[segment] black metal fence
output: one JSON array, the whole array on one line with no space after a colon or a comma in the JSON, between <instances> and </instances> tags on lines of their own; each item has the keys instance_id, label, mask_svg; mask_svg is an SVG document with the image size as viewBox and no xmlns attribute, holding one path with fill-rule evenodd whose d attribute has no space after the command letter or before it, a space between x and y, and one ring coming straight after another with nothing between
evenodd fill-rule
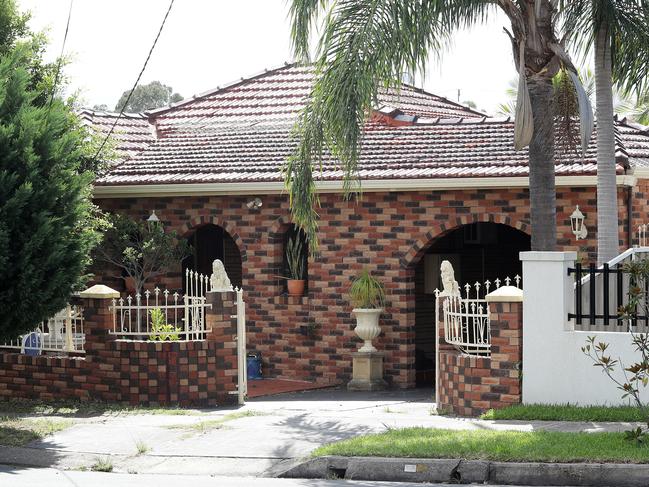
<instances>
[{"instance_id":1,"label":"black metal fence","mask_svg":"<svg viewBox=\"0 0 649 487\"><path fill-rule=\"evenodd\" d=\"M621 262L611 267L607 264L597 268L594 263L585 268L579 263L573 268L568 268L568 275L574 275L575 286L574 293L575 300L574 313L569 313L568 318L575 320L575 329L611 331L628 331L629 327L635 329L649 326L649 318L643 309L638 309L631 320L623 319L620 309L629 303L628 293L631 277L629 272ZM644 296L649 295L649 281L638 284L644 288Z\"/></svg>"}]
</instances>

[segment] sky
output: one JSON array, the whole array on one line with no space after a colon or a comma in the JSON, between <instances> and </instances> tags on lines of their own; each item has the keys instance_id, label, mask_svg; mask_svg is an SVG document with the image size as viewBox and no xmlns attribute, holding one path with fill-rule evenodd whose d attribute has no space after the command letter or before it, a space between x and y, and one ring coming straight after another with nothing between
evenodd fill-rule
<instances>
[{"instance_id":1,"label":"sky","mask_svg":"<svg viewBox=\"0 0 649 487\"><path fill-rule=\"evenodd\" d=\"M291 60L288 13L288 0L176 0L141 82L160 81L187 97L277 66ZM86 106L105 104L112 109L124 91L131 88L144 62L168 5L168 0L75 0L73 6L71 20L65 51L72 61L66 69L71 89L79 91ZM508 21L500 16L494 16L489 23L457 34L451 47L439 62L431 60L424 77L417 76L416 85L457 102L460 89L460 101L472 100L482 109L495 114L498 104L506 100L505 92L511 79L515 76L510 43L503 30ZM53 60L61 51L70 0L17 0L21 8L32 12L32 30L47 29L51 41L47 56Z\"/></svg>"}]
</instances>

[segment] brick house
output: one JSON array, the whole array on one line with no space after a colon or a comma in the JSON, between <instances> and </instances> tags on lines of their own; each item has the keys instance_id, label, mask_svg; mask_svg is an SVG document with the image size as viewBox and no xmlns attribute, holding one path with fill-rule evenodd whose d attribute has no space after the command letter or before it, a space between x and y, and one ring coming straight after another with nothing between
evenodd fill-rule
<instances>
[{"instance_id":1,"label":"brick house","mask_svg":"<svg viewBox=\"0 0 649 487\"><path fill-rule=\"evenodd\" d=\"M411 86L383 93L366 129L359 166L364 194L358 203L341 200L341 172L332 158L325 159L318 183L321 192L320 225L321 254L317 260L309 259L307 293L301 298L286 295L284 249L287 233L294 231L280 168L292 150L291 127L309 92L313 77L311 68L288 65L207 92L165 108L121 118L114 136L124 160L96 182L94 197L103 210L121 212L144 219L154 210L167 228L190 240L195 253L165 276L162 283L170 289L183 287L182 270L187 266L209 274L211 259L222 258L233 283L244 287L248 304L248 348L262 353L266 376L337 384L348 380L351 374L351 352L359 347L346 293L351 279L366 266L385 282L389 302L381 321L383 333L374 343L385 352L385 379L395 387L408 387L431 380L434 363L434 291L439 279L439 260L452 260L460 283L513 276L521 271L517 252L530 249L527 153L513 151L513 121L493 118ZM581 250L588 259L596 249L596 179L595 146L592 142L585 157L562 150L556 163L558 238L561 249ZM649 129L621 120L617 121L618 145L616 156L622 247L632 245L633 228L645 220L649 194ZM575 241L568 218L577 204L584 213L590 231L587 240ZM116 114L84 111L81 117L104 133L111 127ZM97 280L123 291L123 283L110 279L107 269L97 269ZM257 198L263 202L260 208L247 204Z\"/></svg>"}]
</instances>

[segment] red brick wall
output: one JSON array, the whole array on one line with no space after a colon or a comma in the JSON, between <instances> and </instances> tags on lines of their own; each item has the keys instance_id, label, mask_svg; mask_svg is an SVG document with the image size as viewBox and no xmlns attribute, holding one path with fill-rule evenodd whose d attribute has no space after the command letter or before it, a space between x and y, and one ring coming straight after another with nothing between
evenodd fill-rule
<instances>
[{"instance_id":1,"label":"red brick wall","mask_svg":"<svg viewBox=\"0 0 649 487\"><path fill-rule=\"evenodd\" d=\"M637 232L637 227L640 225L649 223L649 180L638 180L637 186L633 188L632 201L632 241L634 245L638 245Z\"/></svg>"},{"instance_id":2,"label":"red brick wall","mask_svg":"<svg viewBox=\"0 0 649 487\"><path fill-rule=\"evenodd\" d=\"M86 299L81 303L84 308L84 323L86 334L86 358L56 358L43 356L31 357L8 351L0 351L0 398L19 397L45 400L62 399L100 400L133 404L152 405L211 406L233 402L237 398L229 392L236 390L237 365L236 352L227 343L232 343L236 329L230 317L231 309L208 315L212 333L205 341L158 342L115 340L115 336L107 332L113 327L112 314L108 309L109 300Z\"/></svg>"},{"instance_id":3,"label":"red brick wall","mask_svg":"<svg viewBox=\"0 0 649 487\"><path fill-rule=\"evenodd\" d=\"M167 227L185 236L202 224L213 223L224 227L234 239L242 254L243 284L248 304L248 348L262 352L266 376L311 380L326 384L345 382L351 377L351 353L358 348L359 340L353 332L354 321L350 314L347 292L350 281L363 267L367 267L385 282L389 301L381 320L382 332L375 345L386 353L385 364L386 380L398 387L414 386L415 265L435 239L460 225L479 221L502 223L529 233L528 193L526 189L478 189L449 191L365 193L360 203L342 201L340 194L322 194L320 211L320 258L309 263L309 295L299 299L282 297L283 282L274 276L281 273L283 234L290 220L287 197L283 195L262 195L263 207L257 210L249 210L245 204L253 196L215 196L100 199L98 204L106 210L127 213L138 218L146 218L153 208ZM565 250L582 250L593 258L596 246L596 201L594 188L558 189L558 244ZM587 241L576 242L571 232L569 216L578 203L591 230ZM172 288L181 288L179 267L159 283ZM316 326L314 336L303 333L309 323ZM97 280L105 284L108 271L99 271ZM621 190L620 202L625 201L625 191Z\"/></svg>"},{"instance_id":4,"label":"red brick wall","mask_svg":"<svg viewBox=\"0 0 649 487\"><path fill-rule=\"evenodd\" d=\"M474 357L463 354L456 350L445 347L440 350L440 382L439 386L440 400L439 408L456 414L466 416L476 416L492 408L500 408L521 402L522 328L522 303L490 303L491 321L491 357Z\"/></svg>"}]
</instances>

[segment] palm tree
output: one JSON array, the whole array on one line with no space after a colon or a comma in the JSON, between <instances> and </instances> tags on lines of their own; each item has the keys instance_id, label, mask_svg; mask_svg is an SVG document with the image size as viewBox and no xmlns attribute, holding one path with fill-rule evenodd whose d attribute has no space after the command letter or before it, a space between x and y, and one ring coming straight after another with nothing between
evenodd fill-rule
<instances>
[{"instance_id":1,"label":"palm tree","mask_svg":"<svg viewBox=\"0 0 649 487\"><path fill-rule=\"evenodd\" d=\"M299 144L294 154L287 162L284 170L294 221L306 231L313 252L317 245L317 197L313 168L321 161L325 150L339 161L343 170L345 197L351 197L361 188L356 173L363 126L380 87L397 87L400 73L424 70L429 55L443 52L454 30L485 21L497 8L505 13L511 24L509 34L519 75L515 137L515 147L520 150L529 145L530 210L533 250L552 250L556 249L556 215L554 169L553 91L552 78L561 68L575 71L555 32L558 15L557 0L459 0L440 1L409 0L292 0L290 11L292 26L291 33L296 58L309 60L309 38L317 22L322 21L322 32L314 63L317 75L309 103L301 113L296 128Z\"/></svg>"},{"instance_id":2,"label":"palm tree","mask_svg":"<svg viewBox=\"0 0 649 487\"><path fill-rule=\"evenodd\" d=\"M649 86L643 92L639 93L630 111L632 119L637 122L644 125L649 125Z\"/></svg>"},{"instance_id":3,"label":"palm tree","mask_svg":"<svg viewBox=\"0 0 649 487\"><path fill-rule=\"evenodd\" d=\"M615 81L628 91L635 88L639 93L649 74L649 0L568 0L564 7L565 21L574 27L571 33L577 44L585 53L594 50L597 124L597 221L598 263L603 263L615 257L619 251L619 236L615 156L614 97L613 87Z\"/></svg>"},{"instance_id":4,"label":"palm tree","mask_svg":"<svg viewBox=\"0 0 649 487\"><path fill-rule=\"evenodd\" d=\"M649 125L649 88L639 93L630 93L623 91L617 84L613 84L613 106L615 114L625 117L640 124ZM506 100L498 105L498 114L505 116L514 116L516 105L518 78L514 77L509 81L508 86L504 92ZM593 105L595 104L595 73L589 68L579 69L579 76L585 91L590 100ZM560 96L556 87L556 81L557 77L555 77L555 97Z\"/></svg>"}]
</instances>

